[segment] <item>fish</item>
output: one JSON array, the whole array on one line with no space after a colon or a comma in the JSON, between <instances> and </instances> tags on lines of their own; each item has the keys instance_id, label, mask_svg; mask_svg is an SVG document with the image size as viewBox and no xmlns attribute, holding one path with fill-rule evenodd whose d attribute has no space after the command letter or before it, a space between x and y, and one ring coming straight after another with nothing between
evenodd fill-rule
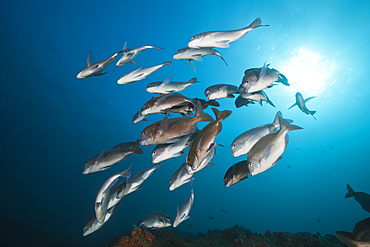
<instances>
[{"instance_id":1,"label":"fish","mask_svg":"<svg viewBox=\"0 0 370 247\"><path fill-rule=\"evenodd\" d=\"M243 106L248 106L248 104L256 104L253 101L253 100L242 98L241 95L240 95L236 98L235 103L236 108L239 108Z\"/></svg>"},{"instance_id":2,"label":"fish","mask_svg":"<svg viewBox=\"0 0 370 247\"><path fill-rule=\"evenodd\" d=\"M262 101L266 101L266 102L274 107L276 106L270 101L270 100L267 95L264 91L257 91L259 92L250 93L246 93L241 95L242 98L248 99L253 101L257 101L262 107Z\"/></svg>"},{"instance_id":3,"label":"fish","mask_svg":"<svg viewBox=\"0 0 370 247\"><path fill-rule=\"evenodd\" d=\"M140 46L140 47L129 50L123 53L121 58L120 58L116 64L117 68L118 67L122 66L128 63L132 63L140 67L137 63L132 60L137 57L139 54L145 50L152 49L156 49L157 51L161 51L163 48L157 46L147 45L145 46ZM126 42L123 49L127 48L126 47L127 42Z\"/></svg>"},{"instance_id":4,"label":"fish","mask_svg":"<svg viewBox=\"0 0 370 247\"><path fill-rule=\"evenodd\" d=\"M151 67L144 68L140 68L136 70L130 72L126 74L121 76L119 80L118 79L117 84L127 84L135 82L141 80L145 79L146 77L160 68L166 65L171 65L172 62L168 61L165 62Z\"/></svg>"},{"instance_id":5,"label":"fish","mask_svg":"<svg viewBox=\"0 0 370 247\"><path fill-rule=\"evenodd\" d=\"M190 165L187 165L186 167L188 174L193 174L198 172L208 166L210 166L214 167L214 164L209 162L211 161L211 160L215 155L216 151L215 146L217 145L213 145L208 152L206 156L202 161L198 167L197 167L194 171Z\"/></svg>"},{"instance_id":6,"label":"fish","mask_svg":"<svg viewBox=\"0 0 370 247\"><path fill-rule=\"evenodd\" d=\"M163 228L171 226L171 221L170 217L163 213L159 212L155 212L147 216L144 220L140 221L139 222L139 227L149 228L152 229L156 229Z\"/></svg>"},{"instance_id":7,"label":"fish","mask_svg":"<svg viewBox=\"0 0 370 247\"><path fill-rule=\"evenodd\" d=\"M101 223L103 223L105 218L108 206L110 189L117 182L119 177L127 177L131 175L130 170L132 166L132 164L130 167L122 172L113 175L106 180L99 190L96 197L95 202L95 213L97 220Z\"/></svg>"},{"instance_id":8,"label":"fish","mask_svg":"<svg viewBox=\"0 0 370 247\"><path fill-rule=\"evenodd\" d=\"M224 209L219 210L224 213L229 213Z\"/></svg>"},{"instance_id":9,"label":"fish","mask_svg":"<svg viewBox=\"0 0 370 247\"><path fill-rule=\"evenodd\" d=\"M169 190L172 191L177 188L188 182L192 181L193 178L192 177L194 173L188 173L186 165L186 163L183 163L175 172L172 176L170 180L170 185Z\"/></svg>"},{"instance_id":10,"label":"fish","mask_svg":"<svg viewBox=\"0 0 370 247\"><path fill-rule=\"evenodd\" d=\"M203 61L202 57L206 56L207 55L215 55L220 57L228 67L227 63L219 52L211 48L192 48L186 47L181 49L180 49L174 54L173 59L180 60L188 60L193 70L196 72L194 65L194 61Z\"/></svg>"},{"instance_id":11,"label":"fish","mask_svg":"<svg viewBox=\"0 0 370 247\"><path fill-rule=\"evenodd\" d=\"M282 112L278 111L275 116L274 121L270 124L261 125L259 126L246 131L241 134L234 139L231 145L231 149L233 157L237 157L248 153L250 150L256 143L259 140L264 136L277 130L279 126L279 122L278 118L282 116ZM293 122L290 120L286 120L290 123Z\"/></svg>"},{"instance_id":12,"label":"fish","mask_svg":"<svg viewBox=\"0 0 370 247\"><path fill-rule=\"evenodd\" d=\"M132 119L132 123L135 124L141 121L147 121L146 119L148 115L143 115L141 111L141 108L134 116Z\"/></svg>"},{"instance_id":13,"label":"fish","mask_svg":"<svg viewBox=\"0 0 370 247\"><path fill-rule=\"evenodd\" d=\"M211 216L210 215L209 219L212 220L215 218Z\"/></svg>"},{"instance_id":14,"label":"fish","mask_svg":"<svg viewBox=\"0 0 370 247\"><path fill-rule=\"evenodd\" d=\"M194 198L193 185L191 182L191 193L189 198L188 199L180 208L177 205L177 211L173 221L173 226L174 228L184 221L190 218L189 214L191 210L193 204Z\"/></svg>"},{"instance_id":15,"label":"fish","mask_svg":"<svg viewBox=\"0 0 370 247\"><path fill-rule=\"evenodd\" d=\"M175 110L172 108L185 106L190 104L191 105L191 109L195 109L195 106L191 100L187 97L179 93L170 93L166 94L163 94L152 98L144 104L140 111L142 115L147 115L157 113L164 113L171 112L170 109Z\"/></svg>"},{"instance_id":16,"label":"fish","mask_svg":"<svg viewBox=\"0 0 370 247\"><path fill-rule=\"evenodd\" d=\"M239 90L237 86L226 84L217 84L209 87L205 89L205 94L208 100L212 100L224 98L232 98L236 97L232 94L238 94L239 92Z\"/></svg>"},{"instance_id":17,"label":"fish","mask_svg":"<svg viewBox=\"0 0 370 247\"><path fill-rule=\"evenodd\" d=\"M105 170L109 168L115 164L127 158L131 153L138 154L143 154L142 150L139 146L139 140L136 140L136 142L132 142L122 143L117 145L113 147L109 150L105 150L100 153L96 155L92 158L86 163L82 172L84 174L88 174Z\"/></svg>"},{"instance_id":18,"label":"fish","mask_svg":"<svg viewBox=\"0 0 370 247\"><path fill-rule=\"evenodd\" d=\"M204 112L200 103L198 103L196 108L196 112L194 117L190 117L186 116L176 118L168 119L168 112L163 120L151 124L144 129L141 133L140 145L144 146L149 145L161 144L168 143L173 143L179 141L179 137L190 134L195 130L197 122L204 121L206 122L213 121L213 118L208 114Z\"/></svg>"},{"instance_id":19,"label":"fish","mask_svg":"<svg viewBox=\"0 0 370 247\"><path fill-rule=\"evenodd\" d=\"M215 145L215 139L217 135L221 132L222 128L222 121L231 115L232 111L228 110L220 111L215 108L211 108L215 115L216 119L208 124L198 133L190 147L186 160L187 165L189 165L194 172L207 156L209 152Z\"/></svg>"},{"instance_id":20,"label":"fish","mask_svg":"<svg viewBox=\"0 0 370 247\"><path fill-rule=\"evenodd\" d=\"M355 192L348 183L347 186L347 188L348 192L346 193L345 198L354 197L357 202L361 205L364 210L370 213L370 195L364 192Z\"/></svg>"},{"instance_id":21,"label":"fish","mask_svg":"<svg viewBox=\"0 0 370 247\"><path fill-rule=\"evenodd\" d=\"M207 101L202 99L196 98L190 98L194 104L195 106L199 100L200 104L201 103L203 109L209 108L207 107L209 106L213 106L217 107L221 105L215 100L211 100Z\"/></svg>"},{"instance_id":22,"label":"fish","mask_svg":"<svg viewBox=\"0 0 370 247\"><path fill-rule=\"evenodd\" d=\"M109 220L113 213L116 206L110 207L107 211L104 221L101 224L97 219L95 213L90 217L88 221L85 225L83 229L83 236L86 236L98 230Z\"/></svg>"},{"instance_id":23,"label":"fish","mask_svg":"<svg viewBox=\"0 0 370 247\"><path fill-rule=\"evenodd\" d=\"M143 170L131 176L128 176L125 182L125 185L123 190L118 194L117 193L117 198L121 198L139 189L139 187L144 181L150 177L155 170L164 166L158 165L160 164L156 164L151 167L151 168Z\"/></svg>"},{"instance_id":24,"label":"fish","mask_svg":"<svg viewBox=\"0 0 370 247\"><path fill-rule=\"evenodd\" d=\"M225 188L226 187L230 187L230 186L240 182L241 181L247 178L248 178L249 171L248 164L246 160L244 160L232 165L227 171L225 174L224 179Z\"/></svg>"},{"instance_id":25,"label":"fish","mask_svg":"<svg viewBox=\"0 0 370 247\"><path fill-rule=\"evenodd\" d=\"M174 143L166 144L158 144L154 149L151 154L152 158L152 163L159 163L168 159L180 156L184 154L183 150L190 146L191 143L196 135L199 131L197 128L191 134L180 137L178 142Z\"/></svg>"},{"instance_id":26,"label":"fish","mask_svg":"<svg viewBox=\"0 0 370 247\"><path fill-rule=\"evenodd\" d=\"M103 69L104 70L117 58L119 54L130 50L128 49L124 49L114 54L110 57L102 61L95 63L93 61L91 55L91 50L89 53L87 59L87 65L85 69L78 73L76 77L79 79L81 79L93 76L100 76L105 74L108 72L102 73Z\"/></svg>"},{"instance_id":27,"label":"fish","mask_svg":"<svg viewBox=\"0 0 370 247\"><path fill-rule=\"evenodd\" d=\"M291 124L286 120L279 116L278 117L280 128L278 131L273 132L266 135L259 140L257 142L251 149L248 154L247 160L251 177L265 171L275 165L281 158L282 153L284 152L289 141L289 136L286 134L290 131L304 129L299 126Z\"/></svg>"},{"instance_id":28,"label":"fish","mask_svg":"<svg viewBox=\"0 0 370 247\"><path fill-rule=\"evenodd\" d=\"M189 48L195 48L212 47L227 48L231 46L228 44L239 39L246 35L249 32L259 27L265 26L269 25L261 25L261 19L257 18L248 26L244 28L236 30L222 31L211 31L198 34L192 37L189 42L188 45Z\"/></svg>"},{"instance_id":29,"label":"fish","mask_svg":"<svg viewBox=\"0 0 370 247\"><path fill-rule=\"evenodd\" d=\"M301 93L299 92L297 92L295 96L296 100L296 103L289 107L288 110L297 105L302 112L308 115L312 115L312 117L316 120L317 120L314 115L316 112L317 111L312 111L308 110L305 104L310 100L314 98L315 98L315 96L307 98L308 99L303 99L303 97Z\"/></svg>"},{"instance_id":30,"label":"fish","mask_svg":"<svg viewBox=\"0 0 370 247\"><path fill-rule=\"evenodd\" d=\"M189 86L199 82L196 77L194 77L187 82L175 82L171 81L172 77L172 75L162 82L153 82L148 84L146 90L147 92L152 93L166 94L169 93L178 92L184 90L189 87Z\"/></svg>"},{"instance_id":31,"label":"fish","mask_svg":"<svg viewBox=\"0 0 370 247\"><path fill-rule=\"evenodd\" d=\"M241 84L239 87L239 93L242 95L248 93L252 93L260 91L267 88L271 88L275 82L281 83L286 86L290 86L286 77L281 73L275 69L270 69L265 62L262 68L254 68L248 69L244 72L244 76Z\"/></svg>"},{"instance_id":32,"label":"fish","mask_svg":"<svg viewBox=\"0 0 370 247\"><path fill-rule=\"evenodd\" d=\"M353 232L337 231L335 235L338 239L348 246L361 247L370 247L370 218L367 218L358 222L357 222L353 230Z\"/></svg>"}]
</instances>

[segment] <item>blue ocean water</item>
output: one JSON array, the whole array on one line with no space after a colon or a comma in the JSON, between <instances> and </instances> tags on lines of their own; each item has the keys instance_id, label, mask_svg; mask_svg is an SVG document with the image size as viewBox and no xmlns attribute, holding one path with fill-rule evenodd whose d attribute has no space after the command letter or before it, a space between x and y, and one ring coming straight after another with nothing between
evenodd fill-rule
<instances>
[{"instance_id":1,"label":"blue ocean water","mask_svg":"<svg viewBox=\"0 0 370 247\"><path fill-rule=\"evenodd\" d=\"M156 114L135 125L131 123L132 116L153 96L145 91L147 84L173 76L173 81L187 81L196 76L200 82L181 92L186 96L205 98L204 91L210 85L224 83L239 86L246 69L261 67L265 61L285 75L292 86L279 85L265 91L276 107L256 104L236 109L233 98L219 99L220 110L228 109L234 111L223 123L223 130L215 140L226 147L218 147L213 162L217 171L209 167L195 175L194 185L195 199L190 215L191 219L181 224L178 229L195 233L215 228L222 229L238 224L254 232L275 231L334 233L338 230L351 231L356 222L369 216L353 198L344 199L347 183L355 190L370 193L369 176L370 170L367 158L370 120L368 111L370 86L368 74L370 3L366 1L200 1L191 0L184 2L166 1L24 1L15 0L0 3L0 44L1 98L0 147L2 159L0 176L2 200L0 207L2 213L1 246L102 246L111 242L115 236L129 233L131 226L151 213L161 211L174 218L177 204L181 205L190 195L190 183L172 191L167 190L172 173L184 162L185 155L163 162L164 167L159 169L142 185L143 189L126 196L109 221L98 231L86 237L81 236L83 227L94 211L94 202L97 191L108 177L133 165L133 173L152 166L150 153L155 146L143 146L144 155L134 154L106 171L87 175L82 174L83 165L95 155L119 143L135 141L148 124L162 119L164 115ZM247 157L233 158L229 144L242 132L262 124L271 123L278 110L305 129L289 133L290 140L281 160L273 168L225 189L223 178L228 167ZM164 47L163 51L147 50L134 59L140 66L147 67L171 60L173 66L165 66L141 81L126 85L119 85L115 82L124 74L137 68L133 63L121 67L109 66L107 75L79 80L75 77L86 65L87 54L91 51L94 61L100 61L121 50L126 41L129 49L149 44ZM196 74L187 61L172 60L172 56L179 49L185 47L192 36L201 32L239 29L248 25L258 17L269 26L255 29L225 49L216 48L227 62L228 66L217 56L206 56L203 61L195 62ZM299 91L306 97L317 96L306 104L310 110L316 110L317 121L301 112L297 107L287 110L295 101L294 94ZM206 125L200 122L199 129ZM205 111L213 114L209 108Z\"/></svg>"}]
</instances>

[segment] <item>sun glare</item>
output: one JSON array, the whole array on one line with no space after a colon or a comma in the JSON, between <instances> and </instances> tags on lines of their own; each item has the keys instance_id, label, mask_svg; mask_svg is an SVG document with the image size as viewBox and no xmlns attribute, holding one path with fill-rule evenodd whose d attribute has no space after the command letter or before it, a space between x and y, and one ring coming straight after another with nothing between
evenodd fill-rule
<instances>
[{"instance_id":1,"label":"sun glare","mask_svg":"<svg viewBox=\"0 0 370 247\"><path fill-rule=\"evenodd\" d=\"M335 67L334 65L334 61L329 61L324 57L313 53L309 51L304 50L304 48L296 48L291 54L292 58L287 61L282 63L281 72L287 77L290 84L289 90L296 92L301 92L305 97L316 96L321 92L325 90L325 86L333 82L329 82L331 74Z\"/></svg>"}]
</instances>

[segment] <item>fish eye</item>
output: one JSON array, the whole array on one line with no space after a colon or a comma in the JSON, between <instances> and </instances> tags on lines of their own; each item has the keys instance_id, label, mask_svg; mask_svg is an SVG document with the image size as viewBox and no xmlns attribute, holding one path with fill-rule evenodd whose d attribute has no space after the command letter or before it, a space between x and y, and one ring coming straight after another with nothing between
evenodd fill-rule
<instances>
[{"instance_id":1,"label":"fish eye","mask_svg":"<svg viewBox=\"0 0 370 247\"><path fill-rule=\"evenodd\" d=\"M156 153L156 151L153 151L153 155L157 154Z\"/></svg>"}]
</instances>

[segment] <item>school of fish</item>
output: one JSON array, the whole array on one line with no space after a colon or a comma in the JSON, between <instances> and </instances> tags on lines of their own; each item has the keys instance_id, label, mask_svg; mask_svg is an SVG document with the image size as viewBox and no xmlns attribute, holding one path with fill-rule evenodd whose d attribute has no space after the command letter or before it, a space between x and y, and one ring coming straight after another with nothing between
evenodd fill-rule
<instances>
[{"instance_id":1,"label":"school of fish","mask_svg":"<svg viewBox=\"0 0 370 247\"><path fill-rule=\"evenodd\" d=\"M276 69L270 68L266 63L260 68L250 68L246 69L240 85L216 84L204 89L205 99L187 97L179 92L199 82L196 77L184 82L174 82L171 75L163 81L148 83L146 91L157 95L145 102L132 119L132 123L136 124L146 119L149 114L163 114L163 119L147 125L138 136L137 141L120 143L109 149L105 149L88 160L85 165L82 174L88 174L103 171L133 154L144 154L139 146L156 145L151 154L153 166L132 175L131 170L133 165L119 173L110 176L101 186L95 198L93 214L82 230L85 237L101 228L110 218L123 197L138 190L141 184L154 172L163 166L158 164L174 157L184 156L184 161L169 179L170 183L169 190L173 190L191 181L190 197L180 206L178 205L172 224L170 217L161 212L154 212L139 222L139 226L154 229L172 226L176 227L190 217L190 212L194 203L193 178L194 174L209 166L215 166L211 161L216 155L216 147L221 145L216 143L216 139L222 130L223 122L232 114L232 110L219 110L215 107L221 106L216 100L226 98L234 98L236 94L235 107L239 107L257 102L261 105L263 101L275 108L275 106L264 91L277 85L290 86L287 78ZM246 159L229 167L224 176L224 184L228 187L246 179L248 175L255 176L269 169L282 159L282 155L287 147L289 140L288 132L302 129L302 127L292 124L292 120L283 118L282 113L278 111L272 123L259 126L245 131L235 138L231 145L232 156L237 157L243 155L248 155ZM202 57L208 55L215 55L219 57L227 64L225 60L216 48L229 48L231 43L243 37L249 32L260 27L268 27L262 24L261 19L257 18L248 26L238 30L204 32L193 36L188 43L188 47L182 48L175 52L172 59L181 60L188 60L195 73L194 61L202 61ZM93 63L90 51L87 60L87 67L77 74L78 79L105 75L104 70L121 54L123 55L115 65L119 67L131 63L140 67L117 79L117 84L122 85L132 83L143 80L156 71L166 65L171 65L170 61L144 68L139 66L133 59L146 50L151 49L162 51L162 47L147 45L132 49L127 48L125 43L124 48L101 62ZM292 107L296 105L306 114L314 116L315 112L307 109L304 103L315 97L310 97L304 100L302 94L297 91L296 100ZM197 122L204 122L208 123L204 128L198 129ZM213 117L204 111L210 105ZM185 157L185 148L190 148ZM171 117L178 112L181 116ZM119 179L127 178L118 184Z\"/></svg>"}]
</instances>

